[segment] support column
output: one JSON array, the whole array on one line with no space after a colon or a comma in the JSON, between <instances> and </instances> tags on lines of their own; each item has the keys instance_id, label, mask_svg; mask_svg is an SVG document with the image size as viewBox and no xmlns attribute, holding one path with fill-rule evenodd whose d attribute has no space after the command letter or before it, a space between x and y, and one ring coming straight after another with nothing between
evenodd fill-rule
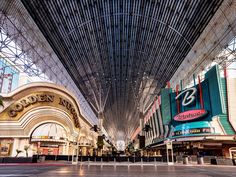
<instances>
[{"instance_id":1,"label":"support column","mask_svg":"<svg viewBox=\"0 0 236 177\"><path fill-rule=\"evenodd\" d=\"M139 118L141 131L140 135L143 136L144 134L142 130L144 127L144 116L142 112L139 113Z\"/></svg>"},{"instance_id":2,"label":"support column","mask_svg":"<svg viewBox=\"0 0 236 177\"><path fill-rule=\"evenodd\" d=\"M98 115L98 123L99 123L98 127L102 130L104 117L102 112L99 112ZM101 132L100 130L99 135L102 135L102 131Z\"/></svg>"},{"instance_id":3,"label":"support column","mask_svg":"<svg viewBox=\"0 0 236 177\"><path fill-rule=\"evenodd\" d=\"M72 148L73 146L72 155L72 164L76 165L77 164L78 164L79 148L78 143L78 137L76 137L73 142L76 142L74 143L73 143Z\"/></svg>"},{"instance_id":4,"label":"support column","mask_svg":"<svg viewBox=\"0 0 236 177\"><path fill-rule=\"evenodd\" d=\"M62 154L65 155L69 155L69 142L66 142L63 146Z\"/></svg>"},{"instance_id":5,"label":"support column","mask_svg":"<svg viewBox=\"0 0 236 177\"><path fill-rule=\"evenodd\" d=\"M67 141L66 144L65 151L66 155L70 155L69 152L69 141Z\"/></svg>"},{"instance_id":6,"label":"support column","mask_svg":"<svg viewBox=\"0 0 236 177\"><path fill-rule=\"evenodd\" d=\"M16 156L17 152L16 154L16 151L19 147L19 140L20 142L19 138L14 138L12 150L11 156L13 157ZM21 155L20 153L19 155ZM22 149L22 151L23 151L23 150Z\"/></svg>"},{"instance_id":7,"label":"support column","mask_svg":"<svg viewBox=\"0 0 236 177\"><path fill-rule=\"evenodd\" d=\"M145 135L143 131L144 125L144 115L141 111L139 114L140 127L141 129L140 135L142 136L146 136ZM143 152L143 150L140 151L142 157L144 155ZM139 143L139 147L140 145L142 143ZM140 141L140 140L139 139L139 141Z\"/></svg>"},{"instance_id":8,"label":"support column","mask_svg":"<svg viewBox=\"0 0 236 177\"><path fill-rule=\"evenodd\" d=\"M100 128L99 135L100 136L102 136L102 130L104 117L102 112L99 112L98 115L98 119L99 123L98 127ZM104 149L98 149L98 156L102 156L102 150Z\"/></svg>"},{"instance_id":9,"label":"support column","mask_svg":"<svg viewBox=\"0 0 236 177\"><path fill-rule=\"evenodd\" d=\"M77 145L72 145L73 148L72 153L72 164L76 164L74 165L78 164L78 152Z\"/></svg>"}]
</instances>

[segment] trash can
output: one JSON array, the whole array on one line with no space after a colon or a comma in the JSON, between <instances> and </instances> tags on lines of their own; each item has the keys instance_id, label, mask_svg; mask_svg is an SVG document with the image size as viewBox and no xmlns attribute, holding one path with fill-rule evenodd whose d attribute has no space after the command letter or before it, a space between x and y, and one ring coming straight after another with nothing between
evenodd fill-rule
<instances>
[{"instance_id":1,"label":"trash can","mask_svg":"<svg viewBox=\"0 0 236 177\"><path fill-rule=\"evenodd\" d=\"M183 164L188 164L189 163L188 160L188 156L183 156Z\"/></svg>"},{"instance_id":2,"label":"trash can","mask_svg":"<svg viewBox=\"0 0 236 177\"><path fill-rule=\"evenodd\" d=\"M236 165L236 159L232 159L234 165Z\"/></svg>"},{"instance_id":3,"label":"trash can","mask_svg":"<svg viewBox=\"0 0 236 177\"><path fill-rule=\"evenodd\" d=\"M204 164L204 160L202 156L199 156L197 159L197 163L200 164Z\"/></svg>"}]
</instances>

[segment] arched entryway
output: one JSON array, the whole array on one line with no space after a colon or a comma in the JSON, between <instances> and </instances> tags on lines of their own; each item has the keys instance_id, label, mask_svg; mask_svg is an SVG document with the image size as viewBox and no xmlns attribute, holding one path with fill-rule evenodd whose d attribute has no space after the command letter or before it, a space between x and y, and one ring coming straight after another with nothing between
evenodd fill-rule
<instances>
[{"instance_id":1,"label":"arched entryway","mask_svg":"<svg viewBox=\"0 0 236 177\"><path fill-rule=\"evenodd\" d=\"M30 146L37 150L37 154L40 155L67 155L69 152L69 147L68 145L69 141L68 136L69 132L61 125L57 123L53 122L49 122L51 123L45 123L38 126L32 133L30 137Z\"/></svg>"}]
</instances>

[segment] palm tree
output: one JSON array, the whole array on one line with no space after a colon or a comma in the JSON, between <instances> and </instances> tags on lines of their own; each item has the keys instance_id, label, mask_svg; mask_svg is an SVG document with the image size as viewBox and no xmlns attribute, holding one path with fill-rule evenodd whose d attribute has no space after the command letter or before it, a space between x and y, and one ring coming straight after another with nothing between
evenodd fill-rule
<instances>
[{"instance_id":1,"label":"palm tree","mask_svg":"<svg viewBox=\"0 0 236 177\"><path fill-rule=\"evenodd\" d=\"M23 150L16 149L16 153L17 153L15 157L19 157L18 156L22 151Z\"/></svg>"},{"instance_id":2,"label":"palm tree","mask_svg":"<svg viewBox=\"0 0 236 177\"><path fill-rule=\"evenodd\" d=\"M26 153L26 157L28 157L28 151L30 147L29 145L25 145L24 148L24 149Z\"/></svg>"},{"instance_id":3,"label":"palm tree","mask_svg":"<svg viewBox=\"0 0 236 177\"><path fill-rule=\"evenodd\" d=\"M101 130L97 125L95 125L89 129L92 130L95 132L97 132Z\"/></svg>"}]
</instances>

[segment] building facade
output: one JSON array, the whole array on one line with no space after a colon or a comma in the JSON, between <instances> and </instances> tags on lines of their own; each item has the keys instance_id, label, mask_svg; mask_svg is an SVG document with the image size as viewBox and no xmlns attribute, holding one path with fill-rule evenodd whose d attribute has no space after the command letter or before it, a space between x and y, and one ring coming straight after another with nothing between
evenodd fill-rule
<instances>
[{"instance_id":1,"label":"building facade","mask_svg":"<svg viewBox=\"0 0 236 177\"><path fill-rule=\"evenodd\" d=\"M192 77L194 81L192 86L187 88L182 88L181 84L174 89L169 86L161 90L160 94L146 113L144 120L144 124L151 127L150 131L145 131L145 138L146 151L151 155L159 155L165 153L166 144L167 140L172 142L175 155L194 155L217 156L223 156L228 158L232 158L235 156L236 138L235 134L236 130L236 119L235 115L236 111L235 107L236 105L235 99L236 89L235 78L230 78L221 70L217 64L205 73L204 79ZM140 128L136 135L142 131Z\"/></svg>"},{"instance_id":2,"label":"building facade","mask_svg":"<svg viewBox=\"0 0 236 177\"><path fill-rule=\"evenodd\" d=\"M96 146L97 134L90 131L92 125L81 115L79 105L73 94L63 87L49 83L36 82L34 83L26 84L7 94L1 94L0 123L0 156L32 156L33 154L56 155L71 155L76 148L83 155L93 154L92 152Z\"/></svg>"}]
</instances>

